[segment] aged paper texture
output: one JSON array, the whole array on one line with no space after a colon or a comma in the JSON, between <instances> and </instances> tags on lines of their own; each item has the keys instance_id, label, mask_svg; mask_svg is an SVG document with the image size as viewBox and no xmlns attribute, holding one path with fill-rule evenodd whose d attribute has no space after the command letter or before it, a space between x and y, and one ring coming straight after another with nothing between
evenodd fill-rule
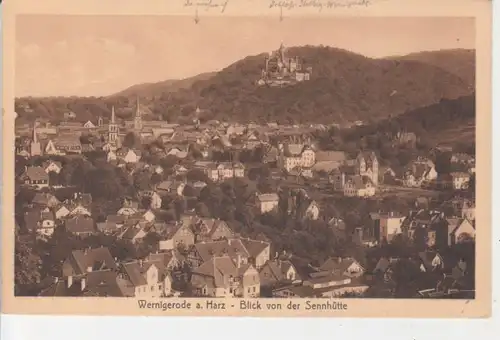
<instances>
[{"instance_id":1,"label":"aged paper texture","mask_svg":"<svg viewBox=\"0 0 500 340\"><path fill-rule=\"evenodd\" d=\"M491 149L491 2L479 0L430 1L358 0L189 0L105 1L21 0L4 3L3 89L2 312L21 314L284 316L471 318L491 315L491 221L490 217Z\"/></svg>"}]
</instances>

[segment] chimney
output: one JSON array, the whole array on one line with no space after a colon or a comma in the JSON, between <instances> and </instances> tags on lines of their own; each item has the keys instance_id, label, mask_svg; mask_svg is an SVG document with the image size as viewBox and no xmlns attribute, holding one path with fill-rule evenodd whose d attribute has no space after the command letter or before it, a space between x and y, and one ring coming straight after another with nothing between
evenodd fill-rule
<instances>
[{"instance_id":1,"label":"chimney","mask_svg":"<svg viewBox=\"0 0 500 340\"><path fill-rule=\"evenodd\" d=\"M239 254L237 254L236 260L236 264L237 268L240 268L241 264L241 255Z\"/></svg>"},{"instance_id":2,"label":"chimney","mask_svg":"<svg viewBox=\"0 0 500 340\"><path fill-rule=\"evenodd\" d=\"M230 247L232 243L230 242L233 240L229 239L228 240L228 244Z\"/></svg>"},{"instance_id":3,"label":"chimney","mask_svg":"<svg viewBox=\"0 0 500 340\"><path fill-rule=\"evenodd\" d=\"M92 267L90 266L87 267L87 272L92 272Z\"/></svg>"},{"instance_id":4,"label":"chimney","mask_svg":"<svg viewBox=\"0 0 500 340\"><path fill-rule=\"evenodd\" d=\"M139 263L140 267L143 267L143 260L141 259L140 258Z\"/></svg>"},{"instance_id":5,"label":"chimney","mask_svg":"<svg viewBox=\"0 0 500 340\"><path fill-rule=\"evenodd\" d=\"M81 281L81 291L84 291L86 287L86 278L82 278Z\"/></svg>"},{"instance_id":6,"label":"chimney","mask_svg":"<svg viewBox=\"0 0 500 340\"><path fill-rule=\"evenodd\" d=\"M58 277L54 277L54 283L57 284L59 280L59 278Z\"/></svg>"},{"instance_id":7,"label":"chimney","mask_svg":"<svg viewBox=\"0 0 500 340\"><path fill-rule=\"evenodd\" d=\"M73 280L72 276L68 276L67 279L67 288L70 288L72 286Z\"/></svg>"}]
</instances>

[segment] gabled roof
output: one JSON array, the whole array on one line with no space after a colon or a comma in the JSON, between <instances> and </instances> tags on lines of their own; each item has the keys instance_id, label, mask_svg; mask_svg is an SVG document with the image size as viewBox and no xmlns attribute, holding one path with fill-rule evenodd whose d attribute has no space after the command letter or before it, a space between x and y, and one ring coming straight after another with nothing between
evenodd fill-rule
<instances>
[{"instance_id":1,"label":"gabled roof","mask_svg":"<svg viewBox=\"0 0 500 340\"><path fill-rule=\"evenodd\" d=\"M258 240L254 240L247 238L240 238L240 239L247 251L250 256L254 258L256 257L263 251L267 248L270 247L270 243L263 241Z\"/></svg>"},{"instance_id":2,"label":"gabled roof","mask_svg":"<svg viewBox=\"0 0 500 340\"><path fill-rule=\"evenodd\" d=\"M27 168L23 176L24 176L28 177L30 181L48 180L49 176L42 167L38 166L30 166L32 167L27 167Z\"/></svg>"},{"instance_id":3,"label":"gabled roof","mask_svg":"<svg viewBox=\"0 0 500 340\"><path fill-rule=\"evenodd\" d=\"M356 264L360 265L355 259L351 258L329 258L319 267L320 271L330 272L335 273L342 274L354 263L358 263Z\"/></svg>"},{"instance_id":4,"label":"gabled roof","mask_svg":"<svg viewBox=\"0 0 500 340\"><path fill-rule=\"evenodd\" d=\"M341 151L317 151L315 157L316 161L319 162L332 162L330 161L337 162L343 162L348 159L347 158L345 152Z\"/></svg>"},{"instance_id":5,"label":"gabled roof","mask_svg":"<svg viewBox=\"0 0 500 340\"><path fill-rule=\"evenodd\" d=\"M193 276L198 275L205 278L205 283L214 288L221 287L226 287L229 283L229 278L240 278L252 266L249 264L242 265L238 268L230 257L226 256L217 256L219 257L214 257L204 263L199 267L193 270Z\"/></svg>"},{"instance_id":6,"label":"gabled roof","mask_svg":"<svg viewBox=\"0 0 500 340\"><path fill-rule=\"evenodd\" d=\"M95 231L94 226L94 221L92 218L85 216L76 216L72 218L65 221L65 226L67 231L73 233L92 233Z\"/></svg>"},{"instance_id":7,"label":"gabled roof","mask_svg":"<svg viewBox=\"0 0 500 340\"><path fill-rule=\"evenodd\" d=\"M147 271L154 265L158 270L158 280L161 280L167 273L166 269L162 261L158 260L154 261L150 260L151 261L135 261L122 264L123 269L131 283L135 287L142 286L147 284L146 275Z\"/></svg>"},{"instance_id":8,"label":"gabled roof","mask_svg":"<svg viewBox=\"0 0 500 340\"><path fill-rule=\"evenodd\" d=\"M96 271L108 269L111 270L116 270L117 266L108 248L106 247L101 247L92 249L76 250L72 251L69 260L72 265L76 275L80 275L88 273L87 269L92 267L92 271Z\"/></svg>"},{"instance_id":9,"label":"gabled roof","mask_svg":"<svg viewBox=\"0 0 500 340\"><path fill-rule=\"evenodd\" d=\"M32 201L33 204L35 204L43 206L56 205L60 203L55 196L49 193L36 193Z\"/></svg>"},{"instance_id":10,"label":"gabled roof","mask_svg":"<svg viewBox=\"0 0 500 340\"><path fill-rule=\"evenodd\" d=\"M205 262L215 257L228 256L235 259L238 255L243 256L247 258L251 256L241 240L237 239L232 239L230 240L226 240L210 242L203 242L195 244L194 247L197 252L203 261Z\"/></svg>"},{"instance_id":11,"label":"gabled roof","mask_svg":"<svg viewBox=\"0 0 500 340\"><path fill-rule=\"evenodd\" d=\"M278 194L274 193L267 193L263 194L259 194L257 197L258 201L263 202L275 201L279 201L279 197Z\"/></svg>"}]
</instances>

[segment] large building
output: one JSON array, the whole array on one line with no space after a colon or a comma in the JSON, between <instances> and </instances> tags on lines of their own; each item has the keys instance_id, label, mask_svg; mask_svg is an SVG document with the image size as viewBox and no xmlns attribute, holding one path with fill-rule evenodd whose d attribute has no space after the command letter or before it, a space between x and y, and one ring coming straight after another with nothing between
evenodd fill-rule
<instances>
[{"instance_id":1,"label":"large building","mask_svg":"<svg viewBox=\"0 0 500 340\"><path fill-rule=\"evenodd\" d=\"M280 47L277 51L271 52L265 61L265 67L262 71L262 76L258 83L259 85L278 86L282 86L289 85L304 81L310 80L310 76L313 69L309 67L304 70L301 62L297 56L287 58L285 48L282 43Z\"/></svg>"}]
</instances>

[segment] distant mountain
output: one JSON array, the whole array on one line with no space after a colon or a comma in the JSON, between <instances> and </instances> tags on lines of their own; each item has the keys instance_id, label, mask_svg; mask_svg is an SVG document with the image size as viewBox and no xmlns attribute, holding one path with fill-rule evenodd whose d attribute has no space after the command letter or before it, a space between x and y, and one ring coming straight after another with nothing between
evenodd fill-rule
<instances>
[{"instance_id":1,"label":"distant mountain","mask_svg":"<svg viewBox=\"0 0 500 340\"><path fill-rule=\"evenodd\" d=\"M193 83L197 81L209 79L216 74L213 72L211 73L205 73L197 75L193 77L177 80L167 80L159 82L151 83L147 83L134 85L126 89L107 97L138 97L153 98L157 96L160 96L165 93L175 92L181 89L187 89L191 87Z\"/></svg>"},{"instance_id":2,"label":"distant mountain","mask_svg":"<svg viewBox=\"0 0 500 340\"><path fill-rule=\"evenodd\" d=\"M379 120L391 116L395 116L417 108L437 103L444 98L451 99L470 94L474 91L469 80L441 67L406 57L382 59L372 59L344 50L328 47L306 46L287 48L287 56L297 56L303 60L304 67L312 67L311 80L283 88L255 86L265 62L265 54L247 57L234 63L214 74L210 73L183 80L138 85L127 89L113 96L102 98L87 98L67 100L63 98L31 100L31 105L25 97L16 101L16 111L23 116L23 107L44 111L33 116L59 117L64 110L70 110L87 119L89 111L94 116L110 116L110 105L116 105L118 110L123 106L130 108L134 103L133 97L141 96L141 105L145 105L158 118L172 121L194 117L197 105L204 111L200 119L214 119L245 122L252 121L259 122L276 121L280 123L293 122L318 122L323 123ZM455 70L468 69L460 63L469 63L458 53L449 53L435 60L448 60Z\"/></svg>"},{"instance_id":3,"label":"distant mountain","mask_svg":"<svg viewBox=\"0 0 500 340\"><path fill-rule=\"evenodd\" d=\"M474 87L475 83L475 50L469 49L452 49L448 50L432 51L414 53L401 57L394 57L395 59L416 61L435 66L460 77L471 86Z\"/></svg>"}]
</instances>

